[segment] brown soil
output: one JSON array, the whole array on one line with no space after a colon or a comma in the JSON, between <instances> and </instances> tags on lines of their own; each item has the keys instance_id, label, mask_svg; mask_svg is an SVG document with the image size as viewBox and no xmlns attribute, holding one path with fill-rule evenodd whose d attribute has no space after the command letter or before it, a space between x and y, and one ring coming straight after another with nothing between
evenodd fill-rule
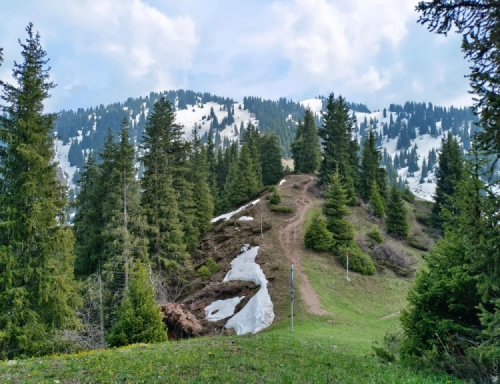
<instances>
[{"instance_id":1,"label":"brown soil","mask_svg":"<svg viewBox=\"0 0 500 384\"><path fill-rule=\"evenodd\" d=\"M308 276L304 273L301 262L300 247L302 235L301 229L306 217L307 212L313 205L313 203L307 194L307 190L314 179L310 178L302 183L302 188L301 193L296 203L296 209L295 216L287 220L279 227L278 232L279 244L294 266L295 275L299 277L300 282L299 287L301 296L305 303L309 312L318 315L332 315L323 308L320 301L309 280ZM282 187L289 187L289 185Z\"/></svg>"}]
</instances>

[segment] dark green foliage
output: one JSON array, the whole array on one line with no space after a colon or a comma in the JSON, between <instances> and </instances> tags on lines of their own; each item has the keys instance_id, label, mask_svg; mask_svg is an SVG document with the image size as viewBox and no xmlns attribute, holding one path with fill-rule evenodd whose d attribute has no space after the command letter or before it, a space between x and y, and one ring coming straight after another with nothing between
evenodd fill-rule
<instances>
[{"instance_id":1,"label":"dark green foliage","mask_svg":"<svg viewBox=\"0 0 500 384\"><path fill-rule=\"evenodd\" d=\"M159 307L155 304L153 288L148 278L147 272L145 268L141 263L137 261L133 271L129 289L125 294L118 312L118 319L107 338L110 346L115 347L123 346L136 343L152 343L167 341L167 334L161 317Z\"/></svg>"},{"instance_id":2,"label":"dark green foliage","mask_svg":"<svg viewBox=\"0 0 500 384\"><path fill-rule=\"evenodd\" d=\"M361 163L361 177L360 194L365 201L369 201L373 190L373 182L377 180L377 174L381 157L380 153L376 147L376 141L374 129L368 129L367 136L363 144L362 158Z\"/></svg>"},{"instance_id":3,"label":"dark green foliage","mask_svg":"<svg viewBox=\"0 0 500 384\"><path fill-rule=\"evenodd\" d=\"M74 258L73 254L74 238L71 229L64 225L64 211L66 203L66 190L56 178L56 166L54 162L52 126L56 115L43 113L45 101L54 85L49 79L46 54L42 48L39 33L35 34L31 22L26 29L28 37L24 43L20 43L22 50L22 63L16 63L12 73L17 85L3 83L4 114L0 114L0 141L7 144L0 147L0 172L2 179L0 191L0 359L10 359L20 356L33 356L57 351L55 336L57 331L75 328L78 324L76 310L81 302L73 275Z\"/></svg>"},{"instance_id":4,"label":"dark green foliage","mask_svg":"<svg viewBox=\"0 0 500 384\"><path fill-rule=\"evenodd\" d=\"M73 222L73 226L75 237L75 273L80 276L88 276L97 271L103 250L102 229L101 200L97 192L99 189L99 170L93 154L89 154L87 161L78 183L80 190L74 205L77 210Z\"/></svg>"},{"instance_id":5,"label":"dark green foliage","mask_svg":"<svg viewBox=\"0 0 500 384\"><path fill-rule=\"evenodd\" d=\"M202 278L209 278L213 276L213 274L214 274L220 270L220 266L211 258L209 258L205 264L205 265L201 266L197 271L198 276Z\"/></svg>"},{"instance_id":6,"label":"dark green foliage","mask_svg":"<svg viewBox=\"0 0 500 384\"><path fill-rule=\"evenodd\" d=\"M144 175L141 181L142 185L141 204L144 213L147 219L148 226L147 235L149 242L149 253L155 267L168 270L184 264L188 259L182 225L179 218L181 214L178 203L178 193L173 186L173 161L172 156L174 141L180 140L180 127L175 124L175 116L171 104L163 98L156 103L153 111L149 116L143 139L145 154L141 159L145 167Z\"/></svg>"},{"instance_id":7,"label":"dark green foliage","mask_svg":"<svg viewBox=\"0 0 500 384\"><path fill-rule=\"evenodd\" d=\"M333 238L331 233L327 230L326 222L319 213L318 213L313 216L311 223L307 229L304 238L305 247L313 250L322 252L331 250L333 245Z\"/></svg>"},{"instance_id":8,"label":"dark green foliage","mask_svg":"<svg viewBox=\"0 0 500 384\"><path fill-rule=\"evenodd\" d=\"M231 163L224 191L226 201L228 207L235 207L242 203L246 202L259 194L261 182L260 183L256 172L256 168L253 163L252 154L252 145L246 142L242 147L239 157Z\"/></svg>"},{"instance_id":9,"label":"dark green foliage","mask_svg":"<svg viewBox=\"0 0 500 384\"><path fill-rule=\"evenodd\" d=\"M291 213L294 211L293 207L289 206L283 206L275 205L271 205L270 207L271 211L275 212L284 213Z\"/></svg>"},{"instance_id":10,"label":"dark green foliage","mask_svg":"<svg viewBox=\"0 0 500 384\"><path fill-rule=\"evenodd\" d=\"M424 356L432 359L432 363L444 369L451 369L455 374L471 378L484 377L492 363L495 349L498 353L498 334L494 331L495 321L498 321L497 291L500 280L498 274L498 261L500 257L500 232L497 224L500 199L480 179L484 165L479 162L476 155L475 163L471 165L469 174L464 173L462 180L457 186L457 195L450 201L453 210L445 211L445 234L433 251L427 258L428 268L419 275L409 297L410 306L402 314L401 318L406 337L402 349L403 356Z\"/></svg>"},{"instance_id":11,"label":"dark green foliage","mask_svg":"<svg viewBox=\"0 0 500 384\"><path fill-rule=\"evenodd\" d=\"M263 185L273 185L279 182L283 176L283 166L281 160L281 150L279 146L278 135L267 133L260 137L259 146L259 151L262 170L262 181Z\"/></svg>"},{"instance_id":12,"label":"dark green foliage","mask_svg":"<svg viewBox=\"0 0 500 384\"><path fill-rule=\"evenodd\" d=\"M480 113L482 130L478 135L479 145L493 153L498 153L500 149L500 138L498 134L499 126L498 113L500 96L497 89L500 81L498 77L500 58L498 31L500 23L498 15L497 2L490 0L482 1L478 0L457 2L446 0L420 1L416 9L421 13L419 21L423 25L427 24L429 30L437 33L446 34L451 28L456 27L458 33L463 36L462 50L466 58L471 64L470 82L473 94L477 95L475 106L475 112Z\"/></svg>"},{"instance_id":13,"label":"dark green foliage","mask_svg":"<svg viewBox=\"0 0 500 384\"><path fill-rule=\"evenodd\" d=\"M329 183L331 173L337 170L344 179L349 198L348 200L350 205L355 204L355 197L354 181L357 180L358 165L357 151L353 151L353 146L358 146L353 141L351 136L353 128L355 122L350 114L349 107L344 98L340 96L336 100L332 93L327 100L326 110L323 114L323 123L322 127L318 129L318 135L322 139L323 151L323 158L320 167L318 185L325 185Z\"/></svg>"},{"instance_id":14,"label":"dark green foliage","mask_svg":"<svg viewBox=\"0 0 500 384\"><path fill-rule=\"evenodd\" d=\"M384 239L378 227L378 226L375 225L371 231L367 233L367 236L376 243L378 244L382 244L384 241Z\"/></svg>"},{"instance_id":15,"label":"dark green foliage","mask_svg":"<svg viewBox=\"0 0 500 384\"><path fill-rule=\"evenodd\" d=\"M331 178L330 186L327 192L326 198L327 198L323 206L323 212L326 218L327 226L328 230L332 233L335 246L340 246L352 242L354 238L354 230L351 223L345 219L349 212L346 204L347 202L347 195L343 186L342 185L340 176L338 172L335 172Z\"/></svg>"},{"instance_id":16,"label":"dark green foliage","mask_svg":"<svg viewBox=\"0 0 500 384\"><path fill-rule=\"evenodd\" d=\"M277 191L277 190L275 187L274 190L270 198L270 204L272 205L276 205L280 204L281 200L281 197Z\"/></svg>"},{"instance_id":17,"label":"dark green foliage","mask_svg":"<svg viewBox=\"0 0 500 384\"><path fill-rule=\"evenodd\" d=\"M377 217L382 218L385 216L385 205L383 200L380 194L378 186L376 180L373 180L372 182L370 198L369 203L370 201L370 206L373 212L373 215Z\"/></svg>"},{"instance_id":18,"label":"dark green foliage","mask_svg":"<svg viewBox=\"0 0 500 384\"><path fill-rule=\"evenodd\" d=\"M192 150L190 161L190 181L193 186L193 197L195 209L194 225L202 236L209 231L211 227L211 222L209 221L213 218L214 210L214 204L209 182L209 166L207 162L207 151L205 147L203 147L198 135L198 130L196 126L193 131Z\"/></svg>"},{"instance_id":19,"label":"dark green foliage","mask_svg":"<svg viewBox=\"0 0 500 384\"><path fill-rule=\"evenodd\" d=\"M347 265L347 252L349 253L348 260L349 266L349 270L357 272L364 275L374 275L376 271L375 265L369 255L363 253L359 247L353 242L349 243L351 244L346 244L339 247L334 251L336 255L340 258L342 264L345 268Z\"/></svg>"},{"instance_id":20,"label":"dark green foliage","mask_svg":"<svg viewBox=\"0 0 500 384\"><path fill-rule=\"evenodd\" d=\"M409 227L407 220L407 214L405 206L400 193L394 185L391 189L391 192L387 206L387 227L388 233L394 235L398 237L406 238L408 237Z\"/></svg>"},{"instance_id":21,"label":"dark green foliage","mask_svg":"<svg viewBox=\"0 0 500 384\"><path fill-rule=\"evenodd\" d=\"M292 157L294 161L294 168L296 173L313 173L318 170L321 158L319 140L316 125L313 114L310 109L306 109L303 122L299 120L295 140L291 145Z\"/></svg>"},{"instance_id":22,"label":"dark green foliage","mask_svg":"<svg viewBox=\"0 0 500 384\"><path fill-rule=\"evenodd\" d=\"M439 167L436 176L436 181L435 204L432 211L434 227L442 229L443 223L442 209L451 209L451 204L449 199L456 195L456 187L462 177L464 162L458 142L455 138L448 134L442 141L441 152L439 156Z\"/></svg>"}]
</instances>

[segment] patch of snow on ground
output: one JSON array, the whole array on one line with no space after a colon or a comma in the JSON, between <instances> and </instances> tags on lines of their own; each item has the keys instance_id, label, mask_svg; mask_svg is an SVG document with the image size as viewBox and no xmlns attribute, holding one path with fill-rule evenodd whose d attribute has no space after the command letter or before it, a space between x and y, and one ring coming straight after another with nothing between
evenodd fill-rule
<instances>
[{"instance_id":1,"label":"patch of snow on ground","mask_svg":"<svg viewBox=\"0 0 500 384\"><path fill-rule=\"evenodd\" d=\"M280 181L279 186L280 186L286 182L286 180L284 179Z\"/></svg>"},{"instance_id":2,"label":"patch of snow on ground","mask_svg":"<svg viewBox=\"0 0 500 384\"><path fill-rule=\"evenodd\" d=\"M233 316L236 307L241 301L245 296L241 296L243 297L238 297L224 300L220 300L213 302L205 308L205 316L208 321L214 322Z\"/></svg>"},{"instance_id":3,"label":"patch of snow on ground","mask_svg":"<svg viewBox=\"0 0 500 384\"><path fill-rule=\"evenodd\" d=\"M246 306L226 323L225 328L233 328L237 335L252 333L254 334L271 325L274 319L274 308L267 287L268 282L261 268L255 261L257 255L260 247L250 248L248 244L241 249L242 253L231 262L232 268L225 277L224 282L237 280L253 282L261 287L257 293L250 299Z\"/></svg>"},{"instance_id":4,"label":"patch of snow on ground","mask_svg":"<svg viewBox=\"0 0 500 384\"><path fill-rule=\"evenodd\" d=\"M257 205L255 204L259 203L260 199L258 199L248 204L243 206L236 210L219 216L211 220L211 223L214 223L222 219L227 220L238 213L242 212L243 211L250 206Z\"/></svg>"},{"instance_id":5,"label":"patch of snow on ground","mask_svg":"<svg viewBox=\"0 0 500 384\"><path fill-rule=\"evenodd\" d=\"M241 221L252 221L255 219L252 217L247 216L243 216L238 219Z\"/></svg>"},{"instance_id":6,"label":"patch of snow on ground","mask_svg":"<svg viewBox=\"0 0 500 384\"><path fill-rule=\"evenodd\" d=\"M59 166L65 174L67 178L67 184L69 187L72 183L73 177L77 169L76 165L71 167L68 159L68 155L71 144L71 142L63 146L63 140L56 140L55 151L56 156L56 160L59 164Z\"/></svg>"},{"instance_id":7,"label":"patch of snow on ground","mask_svg":"<svg viewBox=\"0 0 500 384\"><path fill-rule=\"evenodd\" d=\"M319 116L321 115L322 107L322 100L320 99L308 99L306 100L298 102L305 108L309 107L313 113L314 113Z\"/></svg>"}]
</instances>

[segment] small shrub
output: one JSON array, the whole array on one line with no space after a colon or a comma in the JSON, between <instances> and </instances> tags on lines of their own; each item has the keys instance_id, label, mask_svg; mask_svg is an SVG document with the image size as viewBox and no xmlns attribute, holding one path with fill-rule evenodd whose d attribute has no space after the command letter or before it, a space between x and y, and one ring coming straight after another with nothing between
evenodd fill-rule
<instances>
[{"instance_id":1,"label":"small shrub","mask_svg":"<svg viewBox=\"0 0 500 384\"><path fill-rule=\"evenodd\" d=\"M349 270L355 271L360 273L364 275L374 275L376 271L375 265L369 255L362 252L358 245L353 242L350 246L346 247L342 247L338 249L336 253L337 253L341 260L342 265L345 267L347 266L347 261L346 252L349 252Z\"/></svg>"},{"instance_id":2,"label":"small shrub","mask_svg":"<svg viewBox=\"0 0 500 384\"><path fill-rule=\"evenodd\" d=\"M290 206L283 206L275 205L271 205L270 207L271 211L275 212L286 213L292 213L294 209Z\"/></svg>"},{"instance_id":3,"label":"small shrub","mask_svg":"<svg viewBox=\"0 0 500 384\"><path fill-rule=\"evenodd\" d=\"M197 275L202 278L210 278L213 274L210 270L205 264L204 266L200 267L197 271Z\"/></svg>"},{"instance_id":4,"label":"small shrub","mask_svg":"<svg viewBox=\"0 0 500 384\"><path fill-rule=\"evenodd\" d=\"M428 246L423 243L420 238L415 237L411 237L408 242L409 245L414 248L418 250L426 251L430 251L429 250Z\"/></svg>"},{"instance_id":5,"label":"small shrub","mask_svg":"<svg viewBox=\"0 0 500 384\"><path fill-rule=\"evenodd\" d=\"M382 361L391 363L397 360L398 355L402 337L402 334L387 333L385 334L383 344L376 342L372 345L372 347L377 357Z\"/></svg>"},{"instance_id":6,"label":"small shrub","mask_svg":"<svg viewBox=\"0 0 500 384\"><path fill-rule=\"evenodd\" d=\"M367 236L376 243L378 244L382 244L384 241L384 239L382 235L379 230L378 226L374 226L372 230L366 234L368 235Z\"/></svg>"},{"instance_id":7,"label":"small shrub","mask_svg":"<svg viewBox=\"0 0 500 384\"><path fill-rule=\"evenodd\" d=\"M306 248L312 249L320 252L327 251L331 249L333 244L333 240L332 233L328 231L325 220L321 216L319 213L316 213L313 218L311 223L308 228L305 234L304 240Z\"/></svg>"},{"instance_id":8,"label":"small shrub","mask_svg":"<svg viewBox=\"0 0 500 384\"><path fill-rule=\"evenodd\" d=\"M209 258L206 263L205 265L207 268L212 274L212 275L219 271L220 270L220 266L211 258Z\"/></svg>"},{"instance_id":9,"label":"small shrub","mask_svg":"<svg viewBox=\"0 0 500 384\"><path fill-rule=\"evenodd\" d=\"M270 199L270 204L272 205L276 205L280 204L281 200L281 196L278 194L276 190L275 190L271 196Z\"/></svg>"}]
</instances>

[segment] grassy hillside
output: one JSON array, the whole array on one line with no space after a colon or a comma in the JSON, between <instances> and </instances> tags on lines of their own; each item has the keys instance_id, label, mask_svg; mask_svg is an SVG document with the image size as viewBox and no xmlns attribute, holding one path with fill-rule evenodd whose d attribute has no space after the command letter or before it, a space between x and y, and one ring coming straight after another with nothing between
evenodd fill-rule
<instances>
[{"instance_id":1,"label":"grassy hillside","mask_svg":"<svg viewBox=\"0 0 500 384\"><path fill-rule=\"evenodd\" d=\"M406 304L406 295L413 281L413 277L399 277L386 263L378 262L377 274L369 277L350 272L350 282L346 282L344 269L331 253L316 253L305 250L302 243L302 233L315 209L319 209L322 201L308 193L306 203L303 190L310 176L298 175L287 177L287 183L279 187L283 204L295 206L295 214L278 214L270 212L265 195L259 205L250 210L252 216L272 225L273 229L261 234L252 232L246 242L262 247L257 259L270 282L270 290L276 313L276 321L270 328L256 335L200 338L154 345L137 345L119 349L87 352L73 355L45 357L0 364L0 383L110 382L243 383L448 383L447 377L412 371L397 364L381 364L373 354L371 346L374 341L381 341L385 333L399 329L398 313ZM280 246L283 228L291 223L305 203L313 207L307 213L306 219L293 234L295 246L300 254L302 267L321 302L325 315L311 315L298 289L294 333L290 332L288 272L291 257ZM231 240L230 233L243 233L244 228L235 218L233 223L227 223L207 242L218 245L210 253L223 269L213 277L205 289L220 282L236 249L242 245ZM351 219L358 233L358 240L363 244L367 233L375 223L368 214L365 206L353 208ZM386 237L387 244L413 256L413 269L422 266L422 253L401 242L394 243ZM428 242L424 229L415 219L412 207L408 205L412 232ZM378 223L383 234L383 223ZM223 244L218 241L227 237Z\"/></svg>"}]
</instances>

